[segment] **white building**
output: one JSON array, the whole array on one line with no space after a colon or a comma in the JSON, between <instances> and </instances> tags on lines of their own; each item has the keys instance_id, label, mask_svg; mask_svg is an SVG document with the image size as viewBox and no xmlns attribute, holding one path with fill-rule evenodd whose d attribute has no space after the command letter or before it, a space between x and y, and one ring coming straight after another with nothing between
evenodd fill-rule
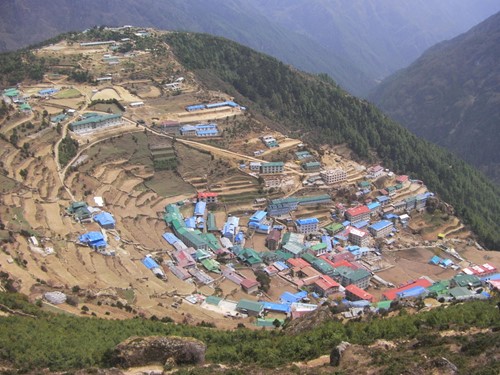
<instances>
[{"instance_id":1,"label":"white building","mask_svg":"<svg viewBox=\"0 0 500 375\"><path fill-rule=\"evenodd\" d=\"M109 115L97 115L85 118L85 119L71 123L70 128L74 133L78 134L82 134L117 126L123 125L123 122L121 114L111 114Z\"/></svg>"},{"instance_id":2,"label":"white building","mask_svg":"<svg viewBox=\"0 0 500 375\"><path fill-rule=\"evenodd\" d=\"M319 220L316 218L303 218L305 219L300 219L296 220L296 224L297 232L300 233L308 233L317 232L319 228Z\"/></svg>"},{"instance_id":3,"label":"white building","mask_svg":"<svg viewBox=\"0 0 500 375\"><path fill-rule=\"evenodd\" d=\"M324 182L329 185L332 184L338 183L347 180L347 174L344 170L340 169L336 169L332 170L327 170L320 173L320 175Z\"/></svg>"}]
</instances>

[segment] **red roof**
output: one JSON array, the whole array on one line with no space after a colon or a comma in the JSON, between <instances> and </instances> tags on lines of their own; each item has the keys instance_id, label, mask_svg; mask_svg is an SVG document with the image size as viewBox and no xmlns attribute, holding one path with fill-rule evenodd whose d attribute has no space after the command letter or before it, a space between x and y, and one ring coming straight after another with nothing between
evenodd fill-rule
<instances>
[{"instance_id":1,"label":"red roof","mask_svg":"<svg viewBox=\"0 0 500 375\"><path fill-rule=\"evenodd\" d=\"M462 272L469 275L482 276L490 274L495 273L497 269L493 265L486 263L481 266L476 265L466 268L463 269Z\"/></svg>"},{"instance_id":2,"label":"red roof","mask_svg":"<svg viewBox=\"0 0 500 375\"><path fill-rule=\"evenodd\" d=\"M430 287L432 284L429 280L421 278L409 283L404 286L386 291L383 295L384 296L386 300L393 300L397 297L397 293L410 289L417 286L422 286L420 287L426 288Z\"/></svg>"},{"instance_id":3,"label":"red roof","mask_svg":"<svg viewBox=\"0 0 500 375\"><path fill-rule=\"evenodd\" d=\"M364 205L356 207L352 208L351 208L346 211L347 214L351 216L357 216L363 214L370 213L370 211L368 207Z\"/></svg>"},{"instance_id":4,"label":"red roof","mask_svg":"<svg viewBox=\"0 0 500 375\"><path fill-rule=\"evenodd\" d=\"M259 284L260 283L255 280L249 279L247 278L243 280L240 285L245 288L248 289L252 288L259 285Z\"/></svg>"},{"instance_id":5,"label":"red roof","mask_svg":"<svg viewBox=\"0 0 500 375\"><path fill-rule=\"evenodd\" d=\"M372 302L374 301L374 297L369 293L360 288L353 284L349 285L344 289L348 292L349 292L362 299Z\"/></svg>"},{"instance_id":6,"label":"red roof","mask_svg":"<svg viewBox=\"0 0 500 375\"><path fill-rule=\"evenodd\" d=\"M311 266L310 263L301 258L291 258L286 261L291 267L293 267L304 268L310 266Z\"/></svg>"},{"instance_id":7,"label":"red roof","mask_svg":"<svg viewBox=\"0 0 500 375\"><path fill-rule=\"evenodd\" d=\"M330 277L326 275L321 275L319 279L315 280L314 284L318 286L321 290L326 291L332 288L338 288L340 285L334 280Z\"/></svg>"},{"instance_id":8,"label":"red roof","mask_svg":"<svg viewBox=\"0 0 500 375\"><path fill-rule=\"evenodd\" d=\"M198 198L201 199L209 197L217 197L218 195L218 193L214 192L199 192L198 194Z\"/></svg>"},{"instance_id":9,"label":"red roof","mask_svg":"<svg viewBox=\"0 0 500 375\"><path fill-rule=\"evenodd\" d=\"M406 175L400 175L402 176L398 176L396 179L396 181L402 183L408 181L409 177Z\"/></svg>"},{"instance_id":10,"label":"red roof","mask_svg":"<svg viewBox=\"0 0 500 375\"><path fill-rule=\"evenodd\" d=\"M272 240L279 241L279 240L281 237L281 231L275 229L271 231L267 238L267 240Z\"/></svg>"},{"instance_id":11,"label":"red roof","mask_svg":"<svg viewBox=\"0 0 500 375\"><path fill-rule=\"evenodd\" d=\"M347 267L353 269L357 269L359 268L353 265L353 264L348 261L344 259L341 260L337 262L333 263L332 264L334 268L343 267L341 266Z\"/></svg>"},{"instance_id":12,"label":"red roof","mask_svg":"<svg viewBox=\"0 0 500 375\"><path fill-rule=\"evenodd\" d=\"M351 253L349 251L345 251L338 254L335 254L332 258L334 262L338 262L342 260L346 260L350 261L355 259L355 256Z\"/></svg>"}]
</instances>

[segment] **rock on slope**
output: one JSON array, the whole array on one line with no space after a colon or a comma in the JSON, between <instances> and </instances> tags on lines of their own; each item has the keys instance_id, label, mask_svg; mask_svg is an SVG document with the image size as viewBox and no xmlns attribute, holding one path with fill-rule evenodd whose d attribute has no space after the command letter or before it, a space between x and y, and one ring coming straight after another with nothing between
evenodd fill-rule
<instances>
[{"instance_id":1,"label":"rock on slope","mask_svg":"<svg viewBox=\"0 0 500 375\"><path fill-rule=\"evenodd\" d=\"M171 336L151 336L149 337L132 337L117 345L112 354L112 361L114 365L127 368L132 367L143 366L157 363L163 365L167 363L184 364L190 364L199 365L203 364L205 357L206 345L201 341L191 338Z\"/></svg>"}]
</instances>

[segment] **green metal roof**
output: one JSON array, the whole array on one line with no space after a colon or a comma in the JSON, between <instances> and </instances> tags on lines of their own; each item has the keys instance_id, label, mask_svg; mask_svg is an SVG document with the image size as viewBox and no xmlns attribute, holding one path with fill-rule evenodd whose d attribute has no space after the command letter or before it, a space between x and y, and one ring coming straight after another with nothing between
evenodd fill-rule
<instances>
[{"instance_id":1,"label":"green metal roof","mask_svg":"<svg viewBox=\"0 0 500 375\"><path fill-rule=\"evenodd\" d=\"M284 252L281 250L279 250L275 252L275 253L279 260L285 261L293 257L293 255L289 253Z\"/></svg>"},{"instance_id":2,"label":"green metal roof","mask_svg":"<svg viewBox=\"0 0 500 375\"><path fill-rule=\"evenodd\" d=\"M242 309L259 313L263 310L263 305L262 303L249 300L241 299L237 304L236 308L238 309Z\"/></svg>"},{"instance_id":3,"label":"green metal roof","mask_svg":"<svg viewBox=\"0 0 500 375\"><path fill-rule=\"evenodd\" d=\"M307 203L325 200L331 200L331 197L327 194L322 194L324 195L309 196L297 198L299 202L299 204L307 204Z\"/></svg>"},{"instance_id":4,"label":"green metal roof","mask_svg":"<svg viewBox=\"0 0 500 375\"><path fill-rule=\"evenodd\" d=\"M208 270L212 272L218 273L222 272L220 270L220 265L216 260L212 259L203 259L201 262L204 267Z\"/></svg>"},{"instance_id":5,"label":"green metal roof","mask_svg":"<svg viewBox=\"0 0 500 375\"><path fill-rule=\"evenodd\" d=\"M461 287L465 287L469 286L469 284L475 287L475 286L479 286L481 285L481 281L480 280L477 276L471 275L462 274L458 274L454 276L452 280L459 286Z\"/></svg>"},{"instance_id":6,"label":"green metal roof","mask_svg":"<svg viewBox=\"0 0 500 375\"><path fill-rule=\"evenodd\" d=\"M473 293L465 287L456 287L449 290L449 293L452 297L457 298L469 297L473 295Z\"/></svg>"},{"instance_id":7,"label":"green metal roof","mask_svg":"<svg viewBox=\"0 0 500 375\"><path fill-rule=\"evenodd\" d=\"M186 237L194 246L195 247L208 245L206 241L198 235L197 235L183 227L177 229L177 232L182 236Z\"/></svg>"},{"instance_id":8,"label":"green metal roof","mask_svg":"<svg viewBox=\"0 0 500 375\"><path fill-rule=\"evenodd\" d=\"M265 167L283 167L284 165L284 163L282 162L266 162L268 163L264 163L260 166Z\"/></svg>"},{"instance_id":9,"label":"green metal roof","mask_svg":"<svg viewBox=\"0 0 500 375\"><path fill-rule=\"evenodd\" d=\"M221 297L213 296L208 296L207 298L206 296L205 302L212 305L218 306L219 304L223 299Z\"/></svg>"},{"instance_id":10,"label":"green metal roof","mask_svg":"<svg viewBox=\"0 0 500 375\"><path fill-rule=\"evenodd\" d=\"M237 255L239 259L245 261L251 265L262 263L262 260L258 253L254 250L250 248L245 248Z\"/></svg>"},{"instance_id":11,"label":"green metal roof","mask_svg":"<svg viewBox=\"0 0 500 375\"><path fill-rule=\"evenodd\" d=\"M260 318L256 320L256 325L260 327L274 327L274 321L277 319L269 318ZM284 320L282 319L278 319L282 326L284 324Z\"/></svg>"},{"instance_id":12,"label":"green metal roof","mask_svg":"<svg viewBox=\"0 0 500 375\"><path fill-rule=\"evenodd\" d=\"M367 271L363 269L358 269L356 270L350 270L352 271L344 276L348 278L351 280L352 284L353 283L360 280L370 276L370 273Z\"/></svg>"},{"instance_id":13,"label":"green metal roof","mask_svg":"<svg viewBox=\"0 0 500 375\"><path fill-rule=\"evenodd\" d=\"M282 244L282 249L286 251L295 255L297 255L301 254L304 250L304 246L294 241L290 241L283 245Z\"/></svg>"},{"instance_id":14,"label":"green metal roof","mask_svg":"<svg viewBox=\"0 0 500 375\"><path fill-rule=\"evenodd\" d=\"M300 257L311 264L317 260L317 258L313 255L309 253L305 253Z\"/></svg>"},{"instance_id":15,"label":"green metal roof","mask_svg":"<svg viewBox=\"0 0 500 375\"><path fill-rule=\"evenodd\" d=\"M122 114L111 114L107 115L100 115L88 117L82 120L76 121L71 124L71 126L78 126L95 123L99 123L108 120L117 118L121 118Z\"/></svg>"},{"instance_id":16,"label":"green metal roof","mask_svg":"<svg viewBox=\"0 0 500 375\"><path fill-rule=\"evenodd\" d=\"M392 301L388 300L389 301L381 301L375 304L376 307L380 309L384 309L388 310L390 307Z\"/></svg>"},{"instance_id":17,"label":"green metal roof","mask_svg":"<svg viewBox=\"0 0 500 375\"><path fill-rule=\"evenodd\" d=\"M215 214L211 212L208 212L207 217L207 230L210 231L217 231L218 229L216 225Z\"/></svg>"},{"instance_id":18,"label":"green metal roof","mask_svg":"<svg viewBox=\"0 0 500 375\"><path fill-rule=\"evenodd\" d=\"M216 251L221 249L221 244L220 246L219 242L215 236L211 233L205 233L201 234L201 236L208 244L211 250Z\"/></svg>"},{"instance_id":19,"label":"green metal roof","mask_svg":"<svg viewBox=\"0 0 500 375\"><path fill-rule=\"evenodd\" d=\"M440 281L435 283L426 289L430 292L440 293L448 289L450 282L449 280L442 280Z\"/></svg>"},{"instance_id":20,"label":"green metal roof","mask_svg":"<svg viewBox=\"0 0 500 375\"><path fill-rule=\"evenodd\" d=\"M310 247L310 250L315 251L319 251L327 248L327 245L324 243L319 243L317 244L316 244Z\"/></svg>"},{"instance_id":21,"label":"green metal roof","mask_svg":"<svg viewBox=\"0 0 500 375\"><path fill-rule=\"evenodd\" d=\"M335 234L343 230L344 228L344 226L340 223L332 223L324 227L329 233L334 234Z\"/></svg>"}]
</instances>

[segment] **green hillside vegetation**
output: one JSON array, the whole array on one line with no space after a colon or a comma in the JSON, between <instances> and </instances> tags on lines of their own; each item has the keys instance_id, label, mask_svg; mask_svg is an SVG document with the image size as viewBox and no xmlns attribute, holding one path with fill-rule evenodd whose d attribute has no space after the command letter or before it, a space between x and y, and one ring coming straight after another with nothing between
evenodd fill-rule
<instances>
[{"instance_id":1,"label":"green hillside vegetation","mask_svg":"<svg viewBox=\"0 0 500 375\"><path fill-rule=\"evenodd\" d=\"M498 56L500 56L500 12L466 33L452 40L438 45L430 49L412 65L385 80L369 98L395 119L416 134L449 149L486 173L496 182L500 184L500 154L497 149L500 142L500 134L498 125L500 121L500 100L498 82L500 67Z\"/></svg>"},{"instance_id":2,"label":"green hillside vegetation","mask_svg":"<svg viewBox=\"0 0 500 375\"><path fill-rule=\"evenodd\" d=\"M426 185L443 199L453 205L458 215L476 232L486 247L500 249L500 230L498 220L500 216L500 191L480 173L450 153L419 138L385 116L371 104L351 96L337 86L325 75L314 76L298 72L275 59L258 53L248 48L223 39L203 34L171 33L165 37L177 56L186 67L195 71L202 79L236 96L242 103L250 106L256 113L258 108L273 120L286 125L288 134L295 134L316 145L327 143L331 145L346 143L361 158L368 160L380 159L386 167L398 173L406 173L417 179L425 181Z\"/></svg>"},{"instance_id":3,"label":"green hillside vegetation","mask_svg":"<svg viewBox=\"0 0 500 375\"><path fill-rule=\"evenodd\" d=\"M156 317L149 320L139 318L128 320L106 320L94 318L80 318L64 314L58 315L47 313L28 303L26 298L18 294L0 293L0 304L9 308L26 312L34 317L14 316L0 317L0 359L13 365L21 371L48 368L55 371L92 367L108 367L113 365L108 354L118 343L131 336L166 335L191 336L201 340L207 344L207 361L215 363L256 365L268 368L274 368L296 361L312 359L327 353L342 340L357 344L368 345L378 339L392 340L417 338L435 340L434 334L441 330L466 330L470 328L490 328L496 332L500 326L495 301L458 304L414 315L409 314L403 309L393 318L372 317L370 321L354 321L344 324L337 321L329 321L305 332L292 335L287 334L282 331L250 330L243 328L232 331L227 331L170 323L161 323ZM466 369L468 364L460 359L460 355L450 353L451 359ZM495 345L493 341L482 342L481 350ZM464 338L464 346L471 341ZM498 340L498 331L494 337Z\"/></svg>"}]
</instances>

